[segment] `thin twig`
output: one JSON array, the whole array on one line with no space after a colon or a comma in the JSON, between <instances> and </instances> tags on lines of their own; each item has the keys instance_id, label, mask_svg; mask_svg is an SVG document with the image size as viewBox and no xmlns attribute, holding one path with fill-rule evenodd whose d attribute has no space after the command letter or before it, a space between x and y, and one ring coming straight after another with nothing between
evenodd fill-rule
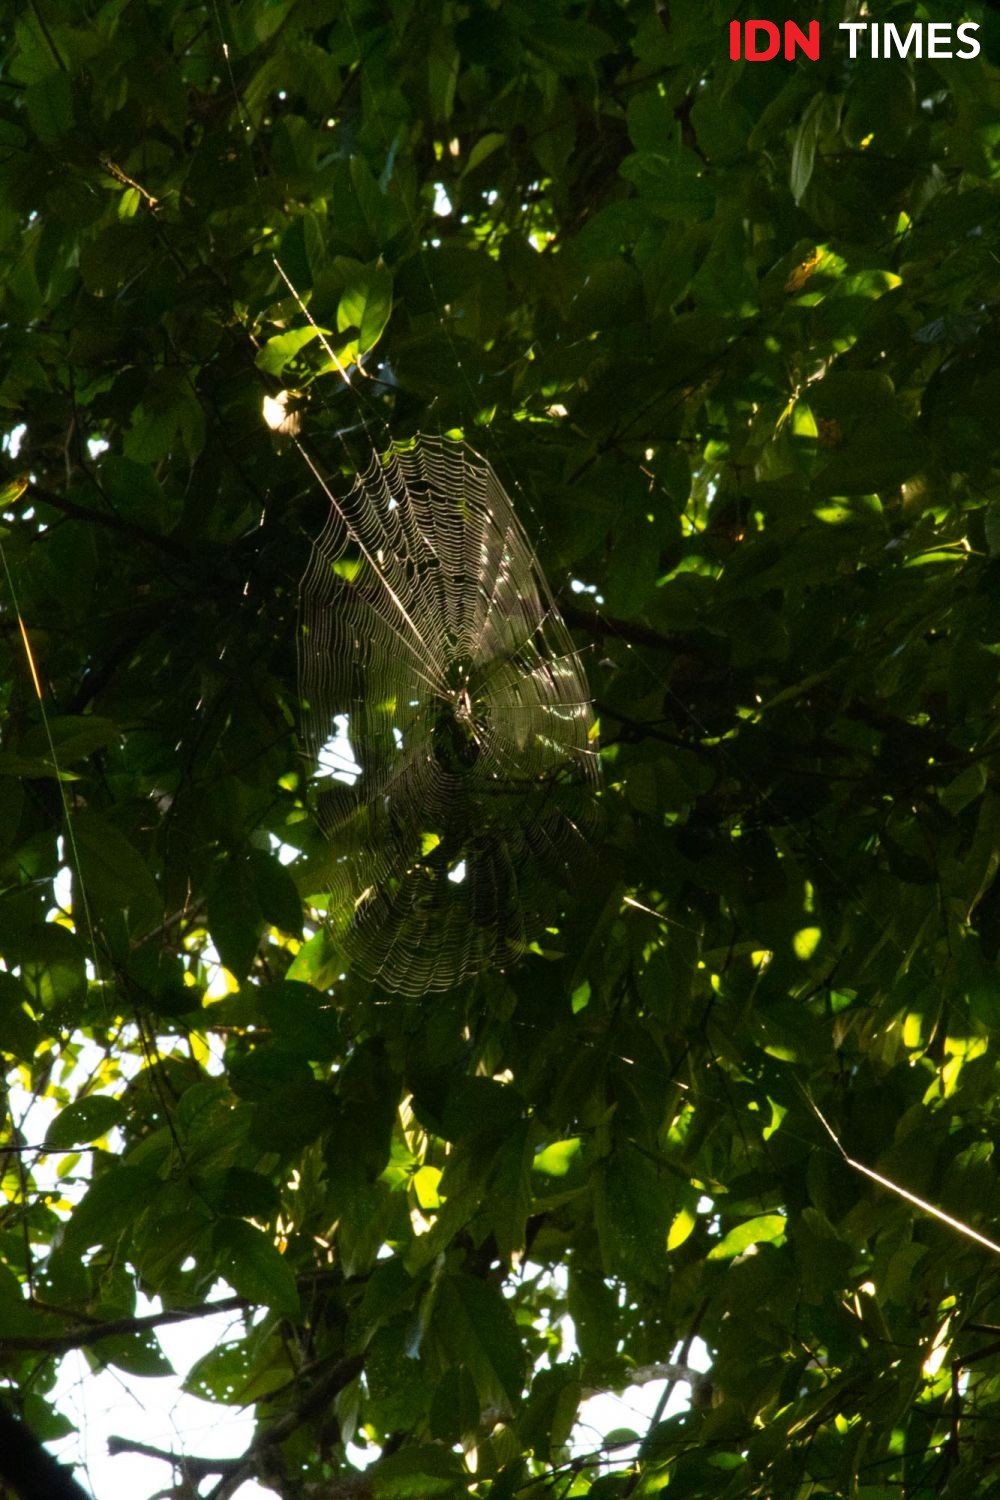
<instances>
[{"instance_id":1,"label":"thin twig","mask_svg":"<svg viewBox=\"0 0 1000 1500\"><path fill-rule=\"evenodd\" d=\"M107 155L102 154L99 158L101 166L106 173L122 185L130 188L137 192L146 203L149 208L155 210L161 202L136 180L130 176L116 163Z\"/></svg>"}]
</instances>

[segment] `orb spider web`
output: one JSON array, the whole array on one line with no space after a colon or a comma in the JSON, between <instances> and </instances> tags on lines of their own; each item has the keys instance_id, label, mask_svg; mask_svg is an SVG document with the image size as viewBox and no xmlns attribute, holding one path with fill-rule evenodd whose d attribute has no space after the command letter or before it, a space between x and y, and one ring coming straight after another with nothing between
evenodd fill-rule
<instances>
[{"instance_id":1,"label":"orb spider web","mask_svg":"<svg viewBox=\"0 0 1000 1500\"><path fill-rule=\"evenodd\" d=\"M444 990L490 967L505 968L523 953L544 927L553 890L578 864L599 778L593 710L583 669L531 545L491 465L460 440L420 435L376 454L343 500L333 499L300 587L299 680L305 744L314 769L316 816L332 850L327 919L356 969L385 989L411 996Z\"/></svg>"}]
</instances>

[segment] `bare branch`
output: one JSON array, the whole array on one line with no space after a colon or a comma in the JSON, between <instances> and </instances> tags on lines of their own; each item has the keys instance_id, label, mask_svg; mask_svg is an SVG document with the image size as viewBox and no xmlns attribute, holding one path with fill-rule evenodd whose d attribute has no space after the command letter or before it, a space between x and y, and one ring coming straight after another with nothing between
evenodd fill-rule
<instances>
[{"instance_id":1,"label":"bare branch","mask_svg":"<svg viewBox=\"0 0 1000 1500\"><path fill-rule=\"evenodd\" d=\"M108 1439L108 1451L113 1457L125 1453L134 1453L169 1463L185 1482L198 1482L210 1475L222 1476L209 1494L208 1500L226 1500L247 1479L256 1476L259 1461L267 1451L279 1445L303 1423L322 1412L363 1368L362 1356L350 1356L336 1362L306 1393L301 1401L258 1435L243 1455L233 1458L211 1458L181 1455L127 1438L113 1436ZM370 1474L347 1475L314 1491L318 1500L365 1500L371 1492Z\"/></svg>"},{"instance_id":2,"label":"bare branch","mask_svg":"<svg viewBox=\"0 0 1000 1500\"><path fill-rule=\"evenodd\" d=\"M132 1334L164 1325L210 1316L216 1313L245 1310L255 1305L237 1295L188 1308L167 1310L162 1312L139 1317L125 1317L52 1335L0 1335L0 1352L26 1350L64 1353L70 1350L92 1346L107 1338Z\"/></svg>"},{"instance_id":3,"label":"bare branch","mask_svg":"<svg viewBox=\"0 0 1000 1500\"><path fill-rule=\"evenodd\" d=\"M235 1295L213 1301L142 1316L125 1317L105 1322L92 1322L83 1327L69 1329L65 1333L46 1335L0 1335L0 1353L12 1351L34 1351L58 1354L94 1345L107 1338L140 1333L157 1327L211 1316L217 1313L239 1312L257 1308L260 1304L239 1296ZM341 1282L345 1280L337 1269L326 1270L320 1269L303 1273L296 1277L297 1286L304 1291L329 1282ZM59 1312L59 1308L36 1302L42 1311ZM360 1283L368 1279L363 1275L346 1279L353 1283Z\"/></svg>"},{"instance_id":4,"label":"bare branch","mask_svg":"<svg viewBox=\"0 0 1000 1500\"><path fill-rule=\"evenodd\" d=\"M631 1368L613 1385L605 1384L595 1387L584 1387L580 1399L585 1400L610 1390L619 1391L630 1385L643 1386L662 1379L675 1384L681 1382L689 1384L695 1392L710 1382L711 1376L685 1363L656 1362Z\"/></svg>"},{"instance_id":5,"label":"bare branch","mask_svg":"<svg viewBox=\"0 0 1000 1500\"><path fill-rule=\"evenodd\" d=\"M115 1435L110 1435L107 1442L107 1449L110 1456L118 1456L124 1453L133 1453L168 1463L177 1470L183 1479L199 1481L209 1475L225 1473L236 1467L242 1462L242 1458L211 1458L181 1455L151 1445Z\"/></svg>"}]
</instances>

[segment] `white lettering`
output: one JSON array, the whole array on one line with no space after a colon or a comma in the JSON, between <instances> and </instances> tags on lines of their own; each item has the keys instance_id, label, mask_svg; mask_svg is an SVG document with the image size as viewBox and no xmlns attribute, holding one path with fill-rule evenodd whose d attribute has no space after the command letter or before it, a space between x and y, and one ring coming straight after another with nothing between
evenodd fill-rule
<instances>
[{"instance_id":1,"label":"white lettering","mask_svg":"<svg viewBox=\"0 0 1000 1500\"><path fill-rule=\"evenodd\" d=\"M858 33L867 29L867 23L839 23L839 30L846 30L850 33L849 40L849 56L854 61L857 57L857 51Z\"/></svg>"},{"instance_id":2,"label":"white lettering","mask_svg":"<svg viewBox=\"0 0 1000 1500\"><path fill-rule=\"evenodd\" d=\"M943 22L932 22L927 25L928 43L927 57L931 59L944 59L952 57L951 44L951 23Z\"/></svg>"},{"instance_id":3,"label":"white lettering","mask_svg":"<svg viewBox=\"0 0 1000 1500\"><path fill-rule=\"evenodd\" d=\"M960 59L972 59L980 54L980 44L979 39L967 33L978 31L979 27L978 23L965 22L958 25L957 32L958 40L967 46L970 50L960 51L955 55Z\"/></svg>"},{"instance_id":4,"label":"white lettering","mask_svg":"<svg viewBox=\"0 0 1000 1500\"><path fill-rule=\"evenodd\" d=\"M911 46L915 43L915 57L919 59L922 55L923 28L917 23L912 23L906 33L905 38L901 36L894 23L888 21L884 26L884 55L889 58L895 49L895 55L905 58L908 54Z\"/></svg>"}]
</instances>

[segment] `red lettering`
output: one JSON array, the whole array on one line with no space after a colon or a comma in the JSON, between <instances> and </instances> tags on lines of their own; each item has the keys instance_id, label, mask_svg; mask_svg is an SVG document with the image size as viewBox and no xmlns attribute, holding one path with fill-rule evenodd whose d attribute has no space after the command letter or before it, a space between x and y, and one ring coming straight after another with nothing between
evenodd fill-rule
<instances>
[{"instance_id":1,"label":"red lettering","mask_svg":"<svg viewBox=\"0 0 1000 1500\"><path fill-rule=\"evenodd\" d=\"M741 23L735 19L729 23L729 55L731 60L737 60L742 56L749 62L770 61L777 57L781 49L782 32L777 23L763 19L754 19ZM820 53L820 24L818 20L810 20L806 32L794 21L783 22L785 60L793 60L799 50L811 60L818 60Z\"/></svg>"},{"instance_id":2,"label":"red lettering","mask_svg":"<svg viewBox=\"0 0 1000 1500\"><path fill-rule=\"evenodd\" d=\"M781 43L781 35L776 24L768 20L748 20L744 25L744 53L746 60L751 62L772 60L777 56ZM765 50L758 50L757 39L762 32L768 38Z\"/></svg>"},{"instance_id":3,"label":"red lettering","mask_svg":"<svg viewBox=\"0 0 1000 1500\"><path fill-rule=\"evenodd\" d=\"M798 48L811 60L818 60L820 53L820 32L818 19L808 22L808 37L795 22L787 21L784 25L784 58L792 61Z\"/></svg>"}]
</instances>

